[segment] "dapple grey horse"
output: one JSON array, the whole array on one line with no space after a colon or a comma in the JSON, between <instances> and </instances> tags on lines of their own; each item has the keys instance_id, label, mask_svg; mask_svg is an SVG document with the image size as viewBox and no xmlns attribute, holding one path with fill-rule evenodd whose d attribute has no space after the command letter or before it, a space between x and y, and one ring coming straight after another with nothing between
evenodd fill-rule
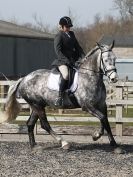
<instances>
[{"instance_id":1,"label":"dapple grey horse","mask_svg":"<svg viewBox=\"0 0 133 177\"><path fill-rule=\"evenodd\" d=\"M98 132L93 134L93 140L99 139L104 133L104 128L107 132L110 143L112 147L116 148L117 146L116 142L112 134L110 126L108 121L107 114L107 108L105 100L106 100L106 91L105 86L103 81L103 77L105 74L108 78L109 82L117 82L118 78L116 69L115 64L116 57L112 50L114 46L114 41L111 45L97 44L86 56L86 57L81 60L80 66L78 70L78 86L75 92L73 93L78 104L68 101L69 104L66 102L63 108L75 108L80 107L84 110L95 116L100 120L101 126ZM65 141L53 131L47 119L45 111L45 107L48 106L55 107L54 102L58 95L58 91L54 91L49 89L47 85L48 78L51 72L50 70L41 69L31 73L24 77L19 79L14 85L10 86L8 94L6 108L7 120L9 121L15 119L18 114L19 110L19 104L16 99L17 95L18 95L25 99L30 106L32 110L32 112L27 122L29 138L31 148L35 148L36 144L34 134L34 126L38 119L40 120L41 126L44 129L57 140L61 142L63 149L69 146L68 142ZM64 95L67 101L68 95L67 93Z\"/></svg>"}]
</instances>

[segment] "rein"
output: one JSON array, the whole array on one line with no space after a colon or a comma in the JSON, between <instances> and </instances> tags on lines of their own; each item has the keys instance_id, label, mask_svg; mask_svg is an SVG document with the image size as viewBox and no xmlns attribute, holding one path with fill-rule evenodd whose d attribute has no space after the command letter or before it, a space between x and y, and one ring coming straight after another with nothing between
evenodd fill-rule
<instances>
[{"instance_id":1,"label":"rein","mask_svg":"<svg viewBox=\"0 0 133 177\"><path fill-rule=\"evenodd\" d=\"M104 73L100 71L96 71L91 69L89 69L82 67L83 68L79 68L82 69L92 71L95 73L98 73L102 75L106 75ZM81 72L79 73L85 74L87 73L83 73Z\"/></svg>"},{"instance_id":2,"label":"rein","mask_svg":"<svg viewBox=\"0 0 133 177\"><path fill-rule=\"evenodd\" d=\"M82 69L92 71L95 73L99 73L99 74L107 76L107 72L112 71L108 76L109 78L112 73L117 71L115 67L115 69L107 70L107 69L103 61L103 57L102 54L109 51L108 49L108 51L107 51L102 52L101 50L100 61L100 67L101 69L101 64L103 65L103 69L102 73L100 69L100 71L96 71L91 69L89 69L82 67L78 69ZM86 57L86 58L91 55L99 49L101 48L97 48L96 50L91 53L91 54ZM85 74L87 73L83 73L81 74ZM82 62L82 64L83 64L83 63ZM80 73L81 73L81 72L80 71Z\"/></svg>"}]
</instances>

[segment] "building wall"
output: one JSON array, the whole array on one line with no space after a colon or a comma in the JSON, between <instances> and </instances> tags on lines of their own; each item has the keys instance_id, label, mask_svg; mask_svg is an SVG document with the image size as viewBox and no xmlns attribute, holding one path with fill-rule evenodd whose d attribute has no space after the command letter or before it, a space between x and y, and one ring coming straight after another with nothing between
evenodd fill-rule
<instances>
[{"instance_id":1,"label":"building wall","mask_svg":"<svg viewBox=\"0 0 133 177\"><path fill-rule=\"evenodd\" d=\"M125 48L121 47L116 47L118 48L114 48L113 50L116 55L118 59L116 61L116 65L118 74L120 79L124 79L125 80L127 76L128 78L128 79L133 81L133 47L129 47ZM120 58L120 62L119 60Z\"/></svg>"},{"instance_id":2,"label":"building wall","mask_svg":"<svg viewBox=\"0 0 133 177\"><path fill-rule=\"evenodd\" d=\"M26 75L31 72L38 69L49 69L51 68L51 64L55 58L53 39L30 38L24 37L18 37L4 36L0 36L0 72L4 73L7 77L11 77L16 78Z\"/></svg>"},{"instance_id":3,"label":"building wall","mask_svg":"<svg viewBox=\"0 0 133 177\"><path fill-rule=\"evenodd\" d=\"M116 61L117 74L118 72L119 79L125 80L127 78L132 81L133 81L133 68L132 70L133 66L133 62L128 63L124 62L120 62L122 63L118 62L118 64Z\"/></svg>"},{"instance_id":4,"label":"building wall","mask_svg":"<svg viewBox=\"0 0 133 177\"><path fill-rule=\"evenodd\" d=\"M130 58L129 59L133 58L133 47L124 48L120 47L116 47L118 48L114 48L113 50L117 57L118 58L125 59L128 58L126 59Z\"/></svg>"}]
</instances>

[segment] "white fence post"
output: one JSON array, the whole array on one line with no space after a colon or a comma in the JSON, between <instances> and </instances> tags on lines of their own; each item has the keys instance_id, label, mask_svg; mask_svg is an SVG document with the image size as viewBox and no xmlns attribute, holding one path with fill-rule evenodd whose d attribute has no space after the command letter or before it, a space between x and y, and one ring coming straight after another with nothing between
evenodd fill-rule
<instances>
[{"instance_id":1,"label":"white fence post","mask_svg":"<svg viewBox=\"0 0 133 177\"><path fill-rule=\"evenodd\" d=\"M116 104L116 135L118 136L122 136L123 123L121 122L123 122L122 117L122 108L123 108L122 104ZM116 86L116 99L122 100L123 96L123 87L121 86Z\"/></svg>"},{"instance_id":2,"label":"white fence post","mask_svg":"<svg viewBox=\"0 0 133 177\"><path fill-rule=\"evenodd\" d=\"M4 98L5 88L5 86L4 85L0 85L0 98ZM4 110L4 106L1 102L1 106L0 104L1 107L1 110Z\"/></svg>"}]
</instances>

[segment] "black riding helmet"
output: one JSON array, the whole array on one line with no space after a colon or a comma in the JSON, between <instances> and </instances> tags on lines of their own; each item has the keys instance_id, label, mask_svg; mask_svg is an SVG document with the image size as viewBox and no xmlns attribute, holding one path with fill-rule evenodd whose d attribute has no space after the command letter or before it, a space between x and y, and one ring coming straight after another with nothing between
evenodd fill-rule
<instances>
[{"instance_id":1,"label":"black riding helmet","mask_svg":"<svg viewBox=\"0 0 133 177\"><path fill-rule=\"evenodd\" d=\"M70 18L66 16L65 16L61 18L59 22L60 25L63 26L72 27L73 26L72 22Z\"/></svg>"}]
</instances>

